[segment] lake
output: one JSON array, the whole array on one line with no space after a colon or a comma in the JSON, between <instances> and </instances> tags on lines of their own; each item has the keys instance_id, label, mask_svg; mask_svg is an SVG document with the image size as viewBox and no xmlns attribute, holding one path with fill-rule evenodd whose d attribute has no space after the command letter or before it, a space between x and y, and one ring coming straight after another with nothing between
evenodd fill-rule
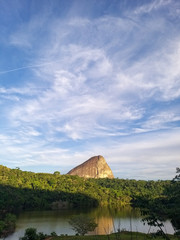
<instances>
[{"instance_id":1,"label":"lake","mask_svg":"<svg viewBox=\"0 0 180 240\"><path fill-rule=\"evenodd\" d=\"M85 215L90 216L95 218L98 226L94 232L88 234L106 234L114 232L118 229L122 230L125 229L130 231L132 227L132 231L136 231L141 232L148 233L149 229L149 225L143 225L141 218L140 212L138 209L134 209L130 207L120 208L122 209L112 209L103 207L103 208L99 207L94 209L67 209L55 211L26 211L21 213L17 216L17 220L16 229L15 233L6 238L6 240L19 240L19 237L22 237L26 228L32 227L36 228L38 232L42 232L48 234L55 231L59 235L63 234L74 235L75 233L71 228L68 222L70 218L74 215L84 214ZM165 222L165 231L172 234L175 233L169 221ZM158 228L151 228L149 232L155 232Z\"/></svg>"}]
</instances>

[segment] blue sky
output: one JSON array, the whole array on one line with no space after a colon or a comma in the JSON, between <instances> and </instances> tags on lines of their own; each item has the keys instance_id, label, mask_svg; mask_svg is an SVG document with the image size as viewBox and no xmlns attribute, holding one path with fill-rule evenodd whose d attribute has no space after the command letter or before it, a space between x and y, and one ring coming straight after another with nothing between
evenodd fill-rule
<instances>
[{"instance_id":1,"label":"blue sky","mask_svg":"<svg viewBox=\"0 0 180 240\"><path fill-rule=\"evenodd\" d=\"M0 0L0 164L13 168L19 167L23 170L39 172L53 172L57 170L64 174L77 165L95 155L103 155L114 173L115 177L141 179L172 179L180 162L180 9L180 0L133 0L55 0L51 1L43 0Z\"/></svg>"}]
</instances>

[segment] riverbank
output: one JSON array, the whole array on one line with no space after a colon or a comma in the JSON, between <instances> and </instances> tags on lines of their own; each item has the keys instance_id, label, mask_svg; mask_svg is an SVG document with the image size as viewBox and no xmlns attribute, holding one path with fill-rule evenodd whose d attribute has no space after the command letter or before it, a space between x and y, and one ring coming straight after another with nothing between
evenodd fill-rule
<instances>
[{"instance_id":1,"label":"riverbank","mask_svg":"<svg viewBox=\"0 0 180 240\"><path fill-rule=\"evenodd\" d=\"M59 236L49 237L45 240L144 240L148 239L164 240L163 236L155 236L151 234L148 234L136 232L128 232L124 231L126 232L115 233L107 235L97 235L79 236ZM170 240L179 240L178 236L170 235L168 233L167 237L168 236Z\"/></svg>"},{"instance_id":2,"label":"riverbank","mask_svg":"<svg viewBox=\"0 0 180 240\"><path fill-rule=\"evenodd\" d=\"M50 235L51 232L56 232L58 236L61 236L62 234L71 236L76 234L75 233L72 228L69 224L69 220L74 216L81 215L86 215L84 216L95 218L96 222L99 225L91 235L105 235L113 232L119 230L117 229L136 232L148 233L150 227L146 224L143 224L139 209L135 209L128 206L121 209L103 208L100 207L91 209L67 209L56 211L23 211L17 216L16 227L15 233L7 237L7 240L19 240L20 237L24 236L25 229L30 228L36 228L38 232L42 232L45 234ZM173 234L174 232L170 222L164 222L165 228L162 229L169 234ZM156 227L151 227L150 232L155 232L159 229Z\"/></svg>"}]
</instances>

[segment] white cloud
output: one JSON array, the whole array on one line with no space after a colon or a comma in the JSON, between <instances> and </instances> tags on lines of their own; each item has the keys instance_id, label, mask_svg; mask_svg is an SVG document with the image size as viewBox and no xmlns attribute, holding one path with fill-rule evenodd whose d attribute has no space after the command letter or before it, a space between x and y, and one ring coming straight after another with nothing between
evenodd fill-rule
<instances>
[{"instance_id":1,"label":"white cloud","mask_svg":"<svg viewBox=\"0 0 180 240\"><path fill-rule=\"evenodd\" d=\"M61 29L58 24L50 31L54 47L48 44L39 49L36 61L33 65L40 65L34 71L37 76L48 85L48 89L42 89L41 92L34 93L32 99L28 99L13 108L10 117L16 124L27 123L37 126L43 123L49 124L54 132L58 129L74 140L105 135L119 135L128 134L129 130L123 129L126 133L102 130L113 120L116 125L118 121L124 127L128 129L130 122L141 119L148 111L144 103L152 99L156 101L166 101L176 99L179 95L179 67L178 40L171 41L168 47L153 51L151 55L135 61L130 65L128 59L124 59L123 53L121 59L120 55L123 50L121 44L128 40L129 36L120 41L119 55L113 54L109 52L109 47L113 48L114 40L118 39L118 34L124 33L125 29L123 22L132 32L134 23L130 21L118 18L106 17L102 19L97 19L91 22L86 19L77 19L75 26L79 32L83 24L84 31L88 31L87 27L94 31L96 27L101 31L111 31L109 24L106 29L105 23L109 21L115 35L111 43L106 43L109 38L110 33L97 41L92 34L90 43L84 46L81 44L66 43L67 39L62 41L61 34L66 26L66 39L73 29L67 27L72 25L71 21L67 23L60 22ZM159 121L164 121L162 117L155 120L152 117L140 127L142 132L144 127L148 131L147 123L151 125L156 124L156 130L164 125ZM139 48L139 44L136 42L131 44L129 56ZM146 32L146 25L140 32ZM52 62L49 65L43 66L48 61ZM154 128L149 126L149 132ZM96 48L91 44L96 43ZM140 34L134 32L135 36ZM129 124L125 125L126 120ZM103 40L101 44L99 40Z\"/></svg>"},{"instance_id":2,"label":"white cloud","mask_svg":"<svg viewBox=\"0 0 180 240\"><path fill-rule=\"evenodd\" d=\"M91 148L93 152L103 155L106 159L108 163L111 167L116 172L116 176L124 178L153 179L172 179L175 173L175 169L179 164L179 156L180 152L179 143L180 141L179 128L173 131L159 132L150 133L133 136L109 143L104 146L100 146L96 147L94 143L94 148ZM157 170L158 174L154 174Z\"/></svg>"},{"instance_id":3,"label":"white cloud","mask_svg":"<svg viewBox=\"0 0 180 240\"><path fill-rule=\"evenodd\" d=\"M179 111L174 109L173 111L171 110L167 110L163 112L159 112L155 115L150 116L150 118L142 124L142 129L146 130L146 131L162 129L165 128L163 129L169 128L168 124L170 124L170 125L176 122L180 121L180 115Z\"/></svg>"},{"instance_id":4,"label":"white cloud","mask_svg":"<svg viewBox=\"0 0 180 240\"><path fill-rule=\"evenodd\" d=\"M159 1L155 0L129 12L124 17L104 16L94 19L90 19L79 17L72 17L65 19L55 18L47 18L47 14L42 13L42 19L38 16L32 16L29 22L21 24L10 37L10 45L23 49L30 65L0 72L1 76L11 73L15 74L19 71L32 70L33 76L23 80L21 87L17 87L15 82L8 87L0 87L2 114L4 122L6 121L8 131L3 131L0 141L6 153L0 150L0 155L9 161L18 163L23 166L43 164L49 166L49 164L56 166L72 166L80 163L93 155L101 154L105 156L117 173L122 173L121 164L125 170L124 177L130 177L130 171L136 176L150 177L157 167L158 175L164 169L163 179L168 175L168 166L173 158L172 169L178 164L179 151L177 147L179 139L178 134L179 130L173 131L178 125L180 119L179 110L172 102L180 98L180 59L179 34L177 28L161 14L153 18L149 15L142 20L142 14L154 12L171 5L171 1ZM7 102L8 102L8 111L4 111ZM160 131L170 130L163 135Z\"/></svg>"},{"instance_id":5,"label":"white cloud","mask_svg":"<svg viewBox=\"0 0 180 240\"><path fill-rule=\"evenodd\" d=\"M141 6L136 9L135 12L137 14L144 14L149 13L155 10L159 10L158 9L163 7L172 3L172 0L155 0L151 1L151 2Z\"/></svg>"}]
</instances>

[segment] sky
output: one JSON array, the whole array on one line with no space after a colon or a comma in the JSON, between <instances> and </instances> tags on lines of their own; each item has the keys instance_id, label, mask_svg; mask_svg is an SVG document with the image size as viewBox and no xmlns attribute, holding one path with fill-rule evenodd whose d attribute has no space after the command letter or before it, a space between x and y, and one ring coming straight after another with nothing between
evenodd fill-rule
<instances>
[{"instance_id":1,"label":"sky","mask_svg":"<svg viewBox=\"0 0 180 240\"><path fill-rule=\"evenodd\" d=\"M93 156L100 155L104 156L115 177L127 179L143 179L147 180L172 179L180 162L180 0L174 0L29 0L0 0L0 164L12 168L18 167L22 170L28 171L52 173L59 170L64 175L70 170Z\"/></svg>"}]
</instances>

